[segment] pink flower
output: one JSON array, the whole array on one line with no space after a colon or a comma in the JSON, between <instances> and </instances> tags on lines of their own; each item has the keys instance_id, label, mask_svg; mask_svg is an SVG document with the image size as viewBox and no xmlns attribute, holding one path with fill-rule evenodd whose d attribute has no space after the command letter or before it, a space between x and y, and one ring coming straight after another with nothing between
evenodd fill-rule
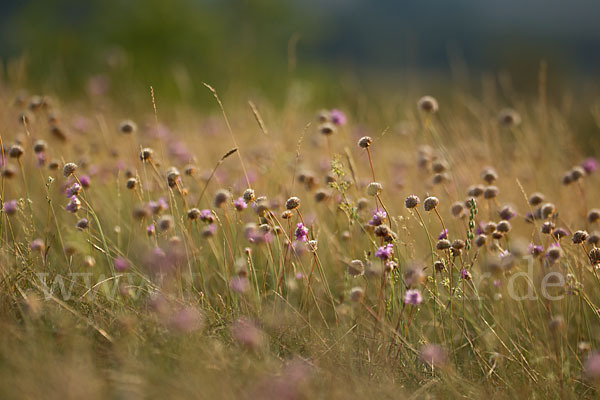
<instances>
[{"instance_id":1,"label":"pink flower","mask_svg":"<svg viewBox=\"0 0 600 400\"><path fill-rule=\"evenodd\" d=\"M417 289L410 289L406 291L404 298L404 303L416 306L422 303L422 296L419 290Z\"/></svg>"}]
</instances>

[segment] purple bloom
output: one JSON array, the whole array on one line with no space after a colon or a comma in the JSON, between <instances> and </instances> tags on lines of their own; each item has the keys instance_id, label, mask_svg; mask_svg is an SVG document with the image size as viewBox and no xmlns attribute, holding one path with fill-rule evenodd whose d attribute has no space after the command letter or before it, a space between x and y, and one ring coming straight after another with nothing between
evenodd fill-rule
<instances>
[{"instance_id":1,"label":"purple bloom","mask_svg":"<svg viewBox=\"0 0 600 400\"><path fill-rule=\"evenodd\" d=\"M3 204L3 211L8 215L13 215L17 212L18 208L18 205L16 200L12 200L8 201Z\"/></svg>"},{"instance_id":2,"label":"purple bloom","mask_svg":"<svg viewBox=\"0 0 600 400\"><path fill-rule=\"evenodd\" d=\"M584 169L587 174L590 174L597 170L599 165L598 161L594 158L592 157L588 157L590 158L586 158L581 164L581 167Z\"/></svg>"},{"instance_id":3,"label":"purple bloom","mask_svg":"<svg viewBox=\"0 0 600 400\"><path fill-rule=\"evenodd\" d=\"M388 244L383 246L379 247L375 254L376 257L381 259L382 261L386 261L390 259L393 253L393 246L392 244Z\"/></svg>"},{"instance_id":4,"label":"purple bloom","mask_svg":"<svg viewBox=\"0 0 600 400\"><path fill-rule=\"evenodd\" d=\"M215 217L210 209L204 209L200 211L200 220L209 224L214 222L215 221Z\"/></svg>"},{"instance_id":5,"label":"purple bloom","mask_svg":"<svg viewBox=\"0 0 600 400\"><path fill-rule=\"evenodd\" d=\"M532 243L530 243L528 247L529 253L536 257L543 253L543 247L539 245L535 245Z\"/></svg>"},{"instance_id":6,"label":"purple bloom","mask_svg":"<svg viewBox=\"0 0 600 400\"><path fill-rule=\"evenodd\" d=\"M448 237L448 229L443 229L438 236L438 240L447 239Z\"/></svg>"},{"instance_id":7,"label":"purple bloom","mask_svg":"<svg viewBox=\"0 0 600 400\"><path fill-rule=\"evenodd\" d=\"M70 202L66 205L65 209L69 212L74 213L78 211L81 207L81 201L77 198L78 197L74 195L70 197Z\"/></svg>"},{"instance_id":8,"label":"purple bloom","mask_svg":"<svg viewBox=\"0 0 600 400\"><path fill-rule=\"evenodd\" d=\"M244 197L239 197L238 199L233 201L234 207L235 207L237 211L242 211L247 208L247 204L243 198Z\"/></svg>"},{"instance_id":9,"label":"purple bloom","mask_svg":"<svg viewBox=\"0 0 600 400\"><path fill-rule=\"evenodd\" d=\"M462 279L466 280L470 280L472 277L471 273L465 269L463 267L460 271L460 275Z\"/></svg>"},{"instance_id":10,"label":"purple bloom","mask_svg":"<svg viewBox=\"0 0 600 400\"><path fill-rule=\"evenodd\" d=\"M87 175L83 175L79 177L79 182L80 182L82 187L85 188L89 188L91 181L90 177Z\"/></svg>"},{"instance_id":11,"label":"purple bloom","mask_svg":"<svg viewBox=\"0 0 600 400\"><path fill-rule=\"evenodd\" d=\"M374 211L371 219L368 223L373 226L377 226L381 225L386 222L387 214L385 211Z\"/></svg>"},{"instance_id":12,"label":"purple bloom","mask_svg":"<svg viewBox=\"0 0 600 400\"><path fill-rule=\"evenodd\" d=\"M151 236L155 234L155 225L153 224L151 224L147 226L146 231L148 236Z\"/></svg>"},{"instance_id":13,"label":"purple bloom","mask_svg":"<svg viewBox=\"0 0 600 400\"><path fill-rule=\"evenodd\" d=\"M476 235L480 235L484 233L484 223L480 222L475 228L475 233Z\"/></svg>"},{"instance_id":14,"label":"purple bloom","mask_svg":"<svg viewBox=\"0 0 600 400\"><path fill-rule=\"evenodd\" d=\"M419 290L417 289L410 289L405 292L404 301L405 302L403 303L417 306L417 305L421 304L422 300L422 296Z\"/></svg>"},{"instance_id":15,"label":"purple bloom","mask_svg":"<svg viewBox=\"0 0 600 400\"><path fill-rule=\"evenodd\" d=\"M298 223L297 226L295 233L295 236L298 241L303 241L303 242L307 241L308 228L302 223Z\"/></svg>"},{"instance_id":16,"label":"purple bloom","mask_svg":"<svg viewBox=\"0 0 600 400\"><path fill-rule=\"evenodd\" d=\"M78 183L76 182L66 189L66 197L70 197L79 195L82 189L81 185Z\"/></svg>"},{"instance_id":17,"label":"purple bloom","mask_svg":"<svg viewBox=\"0 0 600 400\"><path fill-rule=\"evenodd\" d=\"M245 277L236 276L231 279L230 283L230 287L233 292L240 293L244 293L248 291L249 287L249 282L247 278Z\"/></svg>"},{"instance_id":18,"label":"purple bloom","mask_svg":"<svg viewBox=\"0 0 600 400\"><path fill-rule=\"evenodd\" d=\"M331 109L330 116L331 120L335 125L340 126L345 125L347 121L346 115L341 111L337 109L333 109L332 111Z\"/></svg>"},{"instance_id":19,"label":"purple bloom","mask_svg":"<svg viewBox=\"0 0 600 400\"><path fill-rule=\"evenodd\" d=\"M114 267L115 271L119 272L123 272L129 269L129 263L124 259L119 257L114 260Z\"/></svg>"},{"instance_id":20,"label":"purple bloom","mask_svg":"<svg viewBox=\"0 0 600 400\"><path fill-rule=\"evenodd\" d=\"M561 239L561 238L569 235L569 233L563 228L559 228L561 227L554 229L553 233L552 231L552 236L557 239Z\"/></svg>"}]
</instances>

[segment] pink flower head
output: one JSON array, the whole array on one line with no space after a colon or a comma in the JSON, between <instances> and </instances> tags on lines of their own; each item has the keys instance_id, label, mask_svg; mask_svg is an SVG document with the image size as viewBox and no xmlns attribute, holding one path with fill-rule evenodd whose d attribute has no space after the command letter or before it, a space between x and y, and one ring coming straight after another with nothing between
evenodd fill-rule
<instances>
[{"instance_id":1,"label":"pink flower head","mask_svg":"<svg viewBox=\"0 0 600 400\"><path fill-rule=\"evenodd\" d=\"M336 125L339 126L345 125L347 123L347 119L345 114L341 111L337 109L333 109L330 113L331 122Z\"/></svg>"},{"instance_id":2,"label":"pink flower head","mask_svg":"<svg viewBox=\"0 0 600 400\"><path fill-rule=\"evenodd\" d=\"M382 261L386 261L390 259L393 253L393 246L392 244L388 244L383 246L379 247L375 254L376 257L381 259Z\"/></svg>"},{"instance_id":3,"label":"pink flower head","mask_svg":"<svg viewBox=\"0 0 600 400\"><path fill-rule=\"evenodd\" d=\"M416 306L422 303L422 296L419 290L417 289L410 289L406 291L404 298L404 303L407 304Z\"/></svg>"},{"instance_id":4,"label":"pink flower head","mask_svg":"<svg viewBox=\"0 0 600 400\"><path fill-rule=\"evenodd\" d=\"M598 169L599 165L598 161L594 158L592 157L588 157L590 158L586 158L581 164L581 168L582 167L588 175L592 173Z\"/></svg>"},{"instance_id":5,"label":"pink flower head","mask_svg":"<svg viewBox=\"0 0 600 400\"><path fill-rule=\"evenodd\" d=\"M235 207L237 211L242 211L247 208L247 204L243 198L244 197L239 197L239 198L233 201L234 207Z\"/></svg>"},{"instance_id":6,"label":"pink flower head","mask_svg":"<svg viewBox=\"0 0 600 400\"><path fill-rule=\"evenodd\" d=\"M114 268L116 272L123 272L129 269L129 263L124 259L120 257L119 257L115 259L114 260Z\"/></svg>"},{"instance_id":7,"label":"pink flower head","mask_svg":"<svg viewBox=\"0 0 600 400\"><path fill-rule=\"evenodd\" d=\"M297 226L295 233L295 236L298 241L303 241L303 242L307 241L308 228L302 223L298 223Z\"/></svg>"},{"instance_id":8,"label":"pink flower head","mask_svg":"<svg viewBox=\"0 0 600 400\"><path fill-rule=\"evenodd\" d=\"M386 222L387 214L385 211L379 210L381 211L374 211L371 219L368 223L373 226L377 226L381 225Z\"/></svg>"},{"instance_id":9,"label":"pink flower head","mask_svg":"<svg viewBox=\"0 0 600 400\"><path fill-rule=\"evenodd\" d=\"M66 205L65 209L69 212L74 213L78 211L81 207L81 201L77 198L78 197L74 195L70 197L70 202Z\"/></svg>"},{"instance_id":10,"label":"pink flower head","mask_svg":"<svg viewBox=\"0 0 600 400\"><path fill-rule=\"evenodd\" d=\"M10 201L6 201L3 205L3 211L8 215L13 215L16 213L18 209L18 205L16 200L8 200Z\"/></svg>"}]
</instances>

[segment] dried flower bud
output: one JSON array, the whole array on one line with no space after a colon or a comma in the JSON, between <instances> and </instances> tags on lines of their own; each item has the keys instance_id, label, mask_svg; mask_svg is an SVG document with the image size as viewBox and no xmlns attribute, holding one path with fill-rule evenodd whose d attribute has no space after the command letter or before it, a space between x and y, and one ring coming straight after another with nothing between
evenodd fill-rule
<instances>
[{"instance_id":1,"label":"dried flower bud","mask_svg":"<svg viewBox=\"0 0 600 400\"><path fill-rule=\"evenodd\" d=\"M352 260L347 266L347 270L348 274L354 277L361 276L364 272L364 264L361 260L355 259L357 260Z\"/></svg>"},{"instance_id":2,"label":"dried flower bud","mask_svg":"<svg viewBox=\"0 0 600 400\"><path fill-rule=\"evenodd\" d=\"M365 296L364 291L361 287L355 287L351 289L350 294L350 300L353 302L361 302L363 301Z\"/></svg>"},{"instance_id":3,"label":"dried flower bud","mask_svg":"<svg viewBox=\"0 0 600 400\"><path fill-rule=\"evenodd\" d=\"M450 211L452 215L456 218L461 218L465 216L465 208L462 202L455 202L451 207Z\"/></svg>"},{"instance_id":4,"label":"dried flower bud","mask_svg":"<svg viewBox=\"0 0 600 400\"><path fill-rule=\"evenodd\" d=\"M487 236L484 234L480 234L475 238L474 242L477 247L481 247L485 245L487 241Z\"/></svg>"},{"instance_id":5,"label":"dried flower bud","mask_svg":"<svg viewBox=\"0 0 600 400\"><path fill-rule=\"evenodd\" d=\"M14 145L9 148L9 149L8 153L11 158L15 158L19 159L24 153L24 151L23 147L17 144Z\"/></svg>"},{"instance_id":6,"label":"dried flower bud","mask_svg":"<svg viewBox=\"0 0 600 400\"><path fill-rule=\"evenodd\" d=\"M419 109L420 110L426 113L435 113L437 112L439 108L437 100L431 96L423 96L418 102L417 104Z\"/></svg>"},{"instance_id":7,"label":"dried flower bud","mask_svg":"<svg viewBox=\"0 0 600 400\"><path fill-rule=\"evenodd\" d=\"M66 163L63 168L63 175L64 177L68 177L72 175L78 167L77 164L70 162L71 163Z\"/></svg>"},{"instance_id":8,"label":"dried flower bud","mask_svg":"<svg viewBox=\"0 0 600 400\"><path fill-rule=\"evenodd\" d=\"M140 159L142 162L146 162L151 160L153 156L154 151L150 148L143 148L140 152Z\"/></svg>"},{"instance_id":9,"label":"dried flower bud","mask_svg":"<svg viewBox=\"0 0 600 400\"><path fill-rule=\"evenodd\" d=\"M481 196L484 192L485 191L485 187L482 185L473 185L468 188L467 195L471 197L477 197Z\"/></svg>"},{"instance_id":10,"label":"dried flower bud","mask_svg":"<svg viewBox=\"0 0 600 400\"><path fill-rule=\"evenodd\" d=\"M297 209L300 205L300 200L298 197L292 196L294 197L290 197L286 202L286 209L288 210L292 210Z\"/></svg>"},{"instance_id":11,"label":"dried flower bud","mask_svg":"<svg viewBox=\"0 0 600 400\"><path fill-rule=\"evenodd\" d=\"M175 187L180 178L180 174L177 168L173 167L172 167L167 170L166 174L167 182L169 187Z\"/></svg>"},{"instance_id":12,"label":"dried flower bud","mask_svg":"<svg viewBox=\"0 0 600 400\"><path fill-rule=\"evenodd\" d=\"M446 250L451 248L451 243L450 241L446 239L442 239L437 242L436 247L439 250Z\"/></svg>"},{"instance_id":13,"label":"dried flower bud","mask_svg":"<svg viewBox=\"0 0 600 400\"><path fill-rule=\"evenodd\" d=\"M492 199L497 197L499 193L499 189L495 186L491 185L493 186L490 186L486 187L483 194L485 199Z\"/></svg>"},{"instance_id":14,"label":"dried flower bud","mask_svg":"<svg viewBox=\"0 0 600 400\"><path fill-rule=\"evenodd\" d=\"M593 209L588 212L587 217L588 222L593 223L599 220L600 220L600 209Z\"/></svg>"},{"instance_id":15,"label":"dried flower bud","mask_svg":"<svg viewBox=\"0 0 600 400\"><path fill-rule=\"evenodd\" d=\"M188 219L193 220L199 219L201 215L201 211L197 208L190 208L192 209L188 210L187 215Z\"/></svg>"},{"instance_id":16,"label":"dried flower bud","mask_svg":"<svg viewBox=\"0 0 600 400\"><path fill-rule=\"evenodd\" d=\"M127 189L128 189L132 190L136 188L138 183L137 179L132 177L127 180L126 185Z\"/></svg>"},{"instance_id":17,"label":"dried flower bud","mask_svg":"<svg viewBox=\"0 0 600 400\"><path fill-rule=\"evenodd\" d=\"M371 146L372 142L372 138L368 136L364 136L359 139L358 143L357 143L360 148L364 148L365 149Z\"/></svg>"},{"instance_id":18,"label":"dried flower bud","mask_svg":"<svg viewBox=\"0 0 600 400\"><path fill-rule=\"evenodd\" d=\"M541 216L545 219L546 219L554 215L556 211L554 204L550 203L545 203L541 208Z\"/></svg>"},{"instance_id":19,"label":"dried flower bud","mask_svg":"<svg viewBox=\"0 0 600 400\"><path fill-rule=\"evenodd\" d=\"M432 211L432 210L436 209L439 204L439 199L433 196L432 196L425 198L423 205L425 211Z\"/></svg>"},{"instance_id":20,"label":"dried flower bud","mask_svg":"<svg viewBox=\"0 0 600 400\"><path fill-rule=\"evenodd\" d=\"M382 190L382 186L380 183L376 182L372 182L367 185L366 193L370 196L376 196L380 194Z\"/></svg>"},{"instance_id":21,"label":"dried flower bud","mask_svg":"<svg viewBox=\"0 0 600 400\"><path fill-rule=\"evenodd\" d=\"M498 177L496 171L491 167L487 167L483 169L481 173L481 177L486 183L491 184L496 181Z\"/></svg>"},{"instance_id":22,"label":"dried flower bud","mask_svg":"<svg viewBox=\"0 0 600 400\"><path fill-rule=\"evenodd\" d=\"M575 244L580 244L587 240L589 236L589 234L584 230L579 230L573 233L572 242Z\"/></svg>"},{"instance_id":23,"label":"dried flower bud","mask_svg":"<svg viewBox=\"0 0 600 400\"><path fill-rule=\"evenodd\" d=\"M415 195L409 195L405 200L405 207L411 209L416 207L419 205L420 201L419 197Z\"/></svg>"},{"instance_id":24,"label":"dried flower bud","mask_svg":"<svg viewBox=\"0 0 600 400\"><path fill-rule=\"evenodd\" d=\"M528 201L531 206L537 206L543 203L545 197L544 196L542 193L536 193L538 192L534 193L529 197Z\"/></svg>"},{"instance_id":25,"label":"dried flower bud","mask_svg":"<svg viewBox=\"0 0 600 400\"><path fill-rule=\"evenodd\" d=\"M224 207L227 203L231 201L231 195L229 191L223 189L219 189L215 194L213 201L214 207L219 208Z\"/></svg>"},{"instance_id":26,"label":"dried flower bud","mask_svg":"<svg viewBox=\"0 0 600 400\"><path fill-rule=\"evenodd\" d=\"M518 126L521 122L521 118L519 114L515 110L507 108L500 111L498 118L500 125L507 127Z\"/></svg>"},{"instance_id":27,"label":"dried flower bud","mask_svg":"<svg viewBox=\"0 0 600 400\"><path fill-rule=\"evenodd\" d=\"M324 122L326 123L322 123L319 127L319 133L325 136L329 136L335 133L336 129L335 125L331 123L328 122Z\"/></svg>"},{"instance_id":28,"label":"dried flower bud","mask_svg":"<svg viewBox=\"0 0 600 400\"><path fill-rule=\"evenodd\" d=\"M122 121L119 125L119 132L123 134L131 134L136 132L137 130L137 126L135 122L131 120L124 120L126 121Z\"/></svg>"},{"instance_id":29,"label":"dried flower bud","mask_svg":"<svg viewBox=\"0 0 600 400\"><path fill-rule=\"evenodd\" d=\"M502 220L497 224L496 229L499 232L504 233L508 233L512 228L512 227L509 221L505 220Z\"/></svg>"},{"instance_id":30,"label":"dried flower bud","mask_svg":"<svg viewBox=\"0 0 600 400\"><path fill-rule=\"evenodd\" d=\"M255 193L253 189L249 188L245 190L242 197L243 197L244 201L248 204L255 200Z\"/></svg>"},{"instance_id":31,"label":"dried flower bud","mask_svg":"<svg viewBox=\"0 0 600 400\"><path fill-rule=\"evenodd\" d=\"M452 248L458 250L465 248L465 244L466 245L464 241L460 239L457 239L452 242Z\"/></svg>"}]
</instances>

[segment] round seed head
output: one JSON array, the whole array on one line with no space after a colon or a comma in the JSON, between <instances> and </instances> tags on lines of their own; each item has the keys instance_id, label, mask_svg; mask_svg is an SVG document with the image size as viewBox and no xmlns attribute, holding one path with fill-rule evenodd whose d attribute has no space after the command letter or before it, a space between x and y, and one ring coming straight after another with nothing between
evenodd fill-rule
<instances>
[{"instance_id":1,"label":"round seed head","mask_svg":"<svg viewBox=\"0 0 600 400\"><path fill-rule=\"evenodd\" d=\"M328 191L323 189L320 189L315 192L314 198L316 202L322 202L326 200L330 197L330 195Z\"/></svg>"},{"instance_id":2,"label":"round seed head","mask_svg":"<svg viewBox=\"0 0 600 400\"><path fill-rule=\"evenodd\" d=\"M475 238L474 242L477 247L481 247L485 245L487 241L487 236L484 234L480 234Z\"/></svg>"},{"instance_id":3,"label":"round seed head","mask_svg":"<svg viewBox=\"0 0 600 400\"><path fill-rule=\"evenodd\" d=\"M360 211L367 209L369 204L369 200L366 198L362 197L358 199L356 205L357 205L357 209Z\"/></svg>"},{"instance_id":4,"label":"round seed head","mask_svg":"<svg viewBox=\"0 0 600 400\"><path fill-rule=\"evenodd\" d=\"M432 168L434 173L436 173L440 174L447 171L449 167L448 168L448 164L445 160L441 159L438 159L440 160L435 160L432 164Z\"/></svg>"},{"instance_id":5,"label":"round seed head","mask_svg":"<svg viewBox=\"0 0 600 400\"><path fill-rule=\"evenodd\" d=\"M419 205L420 201L419 197L415 195L409 195L405 200L405 207L411 209L416 207Z\"/></svg>"},{"instance_id":6,"label":"round seed head","mask_svg":"<svg viewBox=\"0 0 600 400\"><path fill-rule=\"evenodd\" d=\"M424 206L425 211L431 211L435 209L436 209L439 204L439 199L433 196L430 196L425 199L423 203L423 208Z\"/></svg>"},{"instance_id":7,"label":"round seed head","mask_svg":"<svg viewBox=\"0 0 600 400\"><path fill-rule=\"evenodd\" d=\"M562 177L561 179L561 183L566 186L567 185L568 185L573 182L572 181L572 180L570 172L566 172Z\"/></svg>"},{"instance_id":8,"label":"round seed head","mask_svg":"<svg viewBox=\"0 0 600 400\"><path fill-rule=\"evenodd\" d=\"M2 176L9 179L15 176L17 172L14 166L8 164L3 167L2 168L2 173L1 171Z\"/></svg>"},{"instance_id":9,"label":"round seed head","mask_svg":"<svg viewBox=\"0 0 600 400\"><path fill-rule=\"evenodd\" d=\"M495 186L491 185L491 186L486 187L483 194L485 199L492 199L497 197L499 193L499 189Z\"/></svg>"},{"instance_id":10,"label":"round seed head","mask_svg":"<svg viewBox=\"0 0 600 400\"><path fill-rule=\"evenodd\" d=\"M468 188L467 195L471 197L477 197L481 196L484 192L485 191L485 187L482 185L473 185Z\"/></svg>"},{"instance_id":11,"label":"round seed head","mask_svg":"<svg viewBox=\"0 0 600 400\"><path fill-rule=\"evenodd\" d=\"M589 234L584 230L579 230L573 233L572 242L575 244L580 244L587 240L589 236Z\"/></svg>"},{"instance_id":12,"label":"round seed head","mask_svg":"<svg viewBox=\"0 0 600 400\"><path fill-rule=\"evenodd\" d=\"M497 224L496 229L499 232L503 233L507 233L513 228L508 220L502 220Z\"/></svg>"},{"instance_id":13,"label":"round seed head","mask_svg":"<svg viewBox=\"0 0 600 400\"><path fill-rule=\"evenodd\" d=\"M227 203L231 201L231 195L229 191L223 189L219 189L215 194L213 201L214 207L219 208L224 207Z\"/></svg>"},{"instance_id":14,"label":"round seed head","mask_svg":"<svg viewBox=\"0 0 600 400\"><path fill-rule=\"evenodd\" d=\"M77 164L70 162L71 163L66 163L63 168L63 175L64 177L68 177L72 175L78 167Z\"/></svg>"},{"instance_id":15,"label":"round seed head","mask_svg":"<svg viewBox=\"0 0 600 400\"><path fill-rule=\"evenodd\" d=\"M361 260L355 259L357 260L353 260L348 264L347 269L348 274L354 277L361 276L364 272L364 264Z\"/></svg>"},{"instance_id":16,"label":"round seed head","mask_svg":"<svg viewBox=\"0 0 600 400\"><path fill-rule=\"evenodd\" d=\"M133 190L134 189L138 186L137 185L138 182L136 178L132 177L127 180L126 185L127 189Z\"/></svg>"},{"instance_id":17,"label":"round seed head","mask_svg":"<svg viewBox=\"0 0 600 400\"><path fill-rule=\"evenodd\" d=\"M417 106L418 104L418 109L426 113L435 113L437 112L439 108L437 100L431 96L424 96L418 101Z\"/></svg>"},{"instance_id":18,"label":"round seed head","mask_svg":"<svg viewBox=\"0 0 600 400\"><path fill-rule=\"evenodd\" d=\"M255 200L255 193L253 189L249 188L245 190L242 197L246 203L250 203Z\"/></svg>"},{"instance_id":19,"label":"round seed head","mask_svg":"<svg viewBox=\"0 0 600 400\"><path fill-rule=\"evenodd\" d=\"M491 234L492 238L498 240L502 239L504 237L504 233L501 232L496 230L492 233Z\"/></svg>"},{"instance_id":20,"label":"round seed head","mask_svg":"<svg viewBox=\"0 0 600 400\"><path fill-rule=\"evenodd\" d=\"M591 262L595 265L600 263L600 248L593 247L589 252L589 258Z\"/></svg>"},{"instance_id":21,"label":"round seed head","mask_svg":"<svg viewBox=\"0 0 600 400\"><path fill-rule=\"evenodd\" d=\"M438 260L434 262L434 267L437 272L441 272L444 271L445 267L444 263L443 262Z\"/></svg>"},{"instance_id":22,"label":"round seed head","mask_svg":"<svg viewBox=\"0 0 600 400\"><path fill-rule=\"evenodd\" d=\"M498 119L501 126L509 127L516 126L520 125L521 121L521 117L514 109L507 108L500 111Z\"/></svg>"},{"instance_id":23,"label":"round seed head","mask_svg":"<svg viewBox=\"0 0 600 400\"><path fill-rule=\"evenodd\" d=\"M281 217L283 219L288 219L292 218L293 214L290 210L286 210L282 212Z\"/></svg>"},{"instance_id":24,"label":"round seed head","mask_svg":"<svg viewBox=\"0 0 600 400\"><path fill-rule=\"evenodd\" d=\"M432 178L432 183L435 185L444 183L450 181L450 176L446 173L436 173L438 174L434 174Z\"/></svg>"},{"instance_id":25,"label":"round seed head","mask_svg":"<svg viewBox=\"0 0 600 400\"><path fill-rule=\"evenodd\" d=\"M491 167L487 167L483 169L481 173L481 177L486 183L491 184L496 181L498 177L496 171Z\"/></svg>"},{"instance_id":26,"label":"round seed head","mask_svg":"<svg viewBox=\"0 0 600 400\"><path fill-rule=\"evenodd\" d=\"M600 234L594 232L590 234L586 241L588 245L598 246L600 243Z\"/></svg>"},{"instance_id":27,"label":"round seed head","mask_svg":"<svg viewBox=\"0 0 600 400\"><path fill-rule=\"evenodd\" d=\"M360 148L364 148L365 149L371 146L372 142L372 138L368 136L364 136L359 139L357 144Z\"/></svg>"},{"instance_id":28,"label":"round seed head","mask_svg":"<svg viewBox=\"0 0 600 400\"><path fill-rule=\"evenodd\" d=\"M365 296L364 291L361 287L355 287L351 289L350 294L350 300L353 302L361 302L363 301Z\"/></svg>"},{"instance_id":29,"label":"round seed head","mask_svg":"<svg viewBox=\"0 0 600 400\"><path fill-rule=\"evenodd\" d=\"M140 152L140 159L142 162L146 162L151 160L153 156L154 151L150 148L143 148Z\"/></svg>"},{"instance_id":30,"label":"round seed head","mask_svg":"<svg viewBox=\"0 0 600 400\"><path fill-rule=\"evenodd\" d=\"M286 209L288 210L292 210L297 209L300 205L300 200L298 197L292 196L294 197L290 197L286 202Z\"/></svg>"},{"instance_id":31,"label":"round seed head","mask_svg":"<svg viewBox=\"0 0 600 400\"><path fill-rule=\"evenodd\" d=\"M185 166L184 170L184 174L187 176L192 176L196 175L197 171L197 167L195 165L189 164Z\"/></svg>"},{"instance_id":32,"label":"round seed head","mask_svg":"<svg viewBox=\"0 0 600 400\"><path fill-rule=\"evenodd\" d=\"M197 208L190 208L192 209L188 210L187 215L188 219L193 220L197 220L201 215L201 211Z\"/></svg>"},{"instance_id":33,"label":"round seed head","mask_svg":"<svg viewBox=\"0 0 600 400\"><path fill-rule=\"evenodd\" d=\"M335 133L336 129L335 125L329 122L324 122L326 123L322 123L319 127L319 133L325 136L329 136Z\"/></svg>"},{"instance_id":34,"label":"round seed head","mask_svg":"<svg viewBox=\"0 0 600 400\"><path fill-rule=\"evenodd\" d=\"M378 237L386 237L390 236L391 232L388 226L384 224L382 224L380 225L375 227L374 232L374 234Z\"/></svg>"},{"instance_id":35,"label":"round seed head","mask_svg":"<svg viewBox=\"0 0 600 400\"><path fill-rule=\"evenodd\" d=\"M497 227L497 224L493 222L490 222L486 223L483 229L483 230L486 234L490 234L496 231Z\"/></svg>"},{"instance_id":36,"label":"round seed head","mask_svg":"<svg viewBox=\"0 0 600 400\"><path fill-rule=\"evenodd\" d=\"M12 146L11 146L8 152L10 157L19 159L24 153L24 151L23 147L17 144L16 144Z\"/></svg>"},{"instance_id":37,"label":"round seed head","mask_svg":"<svg viewBox=\"0 0 600 400\"><path fill-rule=\"evenodd\" d=\"M382 186L380 183L376 182L372 182L370 183L369 183L366 189L366 193L370 196L376 196L380 194L382 190Z\"/></svg>"},{"instance_id":38,"label":"round seed head","mask_svg":"<svg viewBox=\"0 0 600 400\"><path fill-rule=\"evenodd\" d=\"M173 227L174 223L174 218L170 215L162 215L158 220L156 225L157 229L161 232L165 232L169 230Z\"/></svg>"},{"instance_id":39,"label":"round seed head","mask_svg":"<svg viewBox=\"0 0 600 400\"><path fill-rule=\"evenodd\" d=\"M173 167L172 167L167 170L166 176L169 187L175 187L180 177L180 174L177 168Z\"/></svg>"},{"instance_id":40,"label":"round seed head","mask_svg":"<svg viewBox=\"0 0 600 400\"><path fill-rule=\"evenodd\" d=\"M34 152L37 154L44 152L47 148L47 143L43 140L38 140L34 143L33 148Z\"/></svg>"},{"instance_id":41,"label":"round seed head","mask_svg":"<svg viewBox=\"0 0 600 400\"><path fill-rule=\"evenodd\" d=\"M537 193L533 193L529 198L528 201L531 206L537 206L543 203L545 196L541 193L535 192Z\"/></svg>"},{"instance_id":42,"label":"round seed head","mask_svg":"<svg viewBox=\"0 0 600 400\"><path fill-rule=\"evenodd\" d=\"M599 219L600 221L600 209L593 209L588 212L587 217L588 222L593 223L598 221Z\"/></svg>"},{"instance_id":43,"label":"round seed head","mask_svg":"<svg viewBox=\"0 0 600 400\"><path fill-rule=\"evenodd\" d=\"M545 234L551 234L555 227L555 226L554 222L551 221L547 221L543 223L541 227L541 232Z\"/></svg>"},{"instance_id":44,"label":"round seed head","mask_svg":"<svg viewBox=\"0 0 600 400\"><path fill-rule=\"evenodd\" d=\"M584 177L586 173L582 166L576 166L574 167L573 167L569 173L570 173L570 177L572 182L575 182Z\"/></svg>"},{"instance_id":45,"label":"round seed head","mask_svg":"<svg viewBox=\"0 0 600 400\"><path fill-rule=\"evenodd\" d=\"M450 241L446 239L442 239L437 242L436 247L439 250L445 250L450 249L452 245Z\"/></svg>"},{"instance_id":46,"label":"round seed head","mask_svg":"<svg viewBox=\"0 0 600 400\"><path fill-rule=\"evenodd\" d=\"M76 224L76 228L80 230L84 230L88 229L89 225L89 221L85 218L81 218Z\"/></svg>"},{"instance_id":47,"label":"round seed head","mask_svg":"<svg viewBox=\"0 0 600 400\"><path fill-rule=\"evenodd\" d=\"M464 248L465 248L466 245L464 241L460 239L457 239L452 242L452 248L456 250L460 250Z\"/></svg>"},{"instance_id":48,"label":"round seed head","mask_svg":"<svg viewBox=\"0 0 600 400\"><path fill-rule=\"evenodd\" d=\"M136 132L137 130L137 125L134 121L130 120L123 120L119 125L119 132L123 134L131 134Z\"/></svg>"},{"instance_id":49,"label":"round seed head","mask_svg":"<svg viewBox=\"0 0 600 400\"><path fill-rule=\"evenodd\" d=\"M461 218L465 216L465 208L462 202L455 202L451 207L450 211L452 215L456 218Z\"/></svg>"},{"instance_id":50,"label":"round seed head","mask_svg":"<svg viewBox=\"0 0 600 400\"><path fill-rule=\"evenodd\" d=\"M505 205L500 209L498 213L499 215L502 219L507 221L513 218L516 214L515 210L509 205Z\"/></svg>"},{"instance_id":51,"label":"round seed head","mask_svg":"<svg viewBox=\"0 0 600 400\"><path fill-rule=\"evenodd\" d=\"M541 208L541 216L545 219L546 219L554 215L556 211L555 205L551 203L545 203Z\"/></svg>"}]
</instances>

